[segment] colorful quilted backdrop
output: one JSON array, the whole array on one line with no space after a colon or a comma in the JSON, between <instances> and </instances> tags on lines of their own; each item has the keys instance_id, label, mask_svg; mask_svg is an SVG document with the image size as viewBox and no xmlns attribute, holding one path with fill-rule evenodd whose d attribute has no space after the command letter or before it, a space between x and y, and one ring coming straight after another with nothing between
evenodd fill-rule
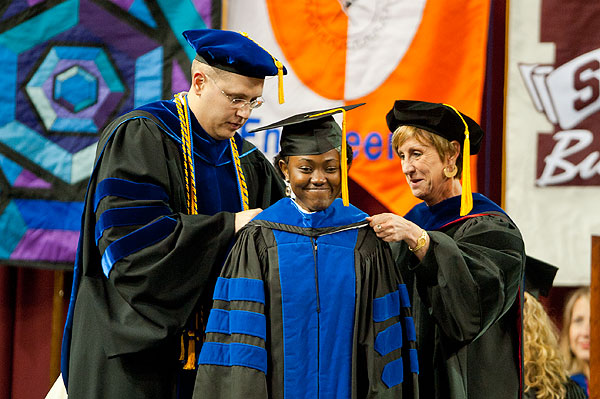
<instances>
[{"instance_id":1,"label":"colorful quilted backdrop","mask_svg":"<svg viewBox=\"0 0 600 399\"><path fill-rule=\"evenodd\" d=\"M220 1L202 0L12 0L3 0L0 4L0 264L66 268L71 267L75 257L85 190L94 159L98 134L111 119L137 106L151 101L170 98L172 94L189 88L189 69L194 53L181 35L183 30L220 26L221 12Z\"/></svg>"}]
</instances>

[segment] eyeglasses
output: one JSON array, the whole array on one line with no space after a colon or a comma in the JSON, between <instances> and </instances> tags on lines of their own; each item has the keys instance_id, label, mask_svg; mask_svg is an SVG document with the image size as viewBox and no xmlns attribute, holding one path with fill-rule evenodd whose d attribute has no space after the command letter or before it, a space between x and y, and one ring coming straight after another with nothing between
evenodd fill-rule
<instances>
[{"instance_id":1,"label":"eyeglasses","mask_svg":"<svg viewBox=\"0 0 600 399\"><path fill-rule=\"evenodd\" d=\"M232 107L238 109L242 109L247 106L251 109L255 109L260 107L264 103L264 99L262 97L258 97L250 101L244 99L238 98L234 98L221 89L215 80L210 75L206 74L215 85L221 92L229 101Z\"/></svg>"}]
</instances>

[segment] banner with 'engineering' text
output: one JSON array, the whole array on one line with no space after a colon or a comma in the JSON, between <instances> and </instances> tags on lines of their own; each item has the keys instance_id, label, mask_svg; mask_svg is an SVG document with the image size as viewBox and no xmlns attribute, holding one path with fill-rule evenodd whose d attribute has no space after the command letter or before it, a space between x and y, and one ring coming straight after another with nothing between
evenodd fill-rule
<instances>
[{"instance_id":1,"label":"banner with 'engineering' text","mask_svg":"<svg viewBox=\"0 0 600 399\"><path fill-rule=\"evenodd\" d=\"M397 98L449 103L479 121L484 76L489 7L489 0L379 0L375 1L303 0L229 0L225 29L245 31L285 64L290 74L284 78L286 104L277 104L276 78L267 80L264 92L267 103L254 113L241 133L270 157L278 152L279 130L248 134L248 130L300 112L323 109L339 105L365 102L367 104L347 114L348 141L353 146L355 158L349 176L390 210L399 214L405 214L418 200L413 197L405 181L399 160L391 148L391 134L386 125L385 116Z\"/></svg>"}]
</instances>

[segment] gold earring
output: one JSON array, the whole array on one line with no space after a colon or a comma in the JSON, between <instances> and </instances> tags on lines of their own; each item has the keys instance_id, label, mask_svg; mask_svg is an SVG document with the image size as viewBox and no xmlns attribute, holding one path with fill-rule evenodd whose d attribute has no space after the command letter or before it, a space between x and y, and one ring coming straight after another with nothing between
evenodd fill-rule
<instances>
[{"instance_id":1,"label":"gold earring","mask_svg":"<svg viewBox=\"0 0 600 399\"><path fill-rule=\"evenodd\" d=\"M448 178L452 178L455 176L456 176L458 169L456 165L452 165L452 169L449 171L448 172L448 167L445 167L443 170L444 175Z\"/></svg>"},{"instance_id":2,"label":"gold earring","mask_svg":"<svg viewBox=\"0 0 600 399\"><path fill-rule=\"evenodd\" d=\"M285 191L285 195L288 197L292 196L291 195L291 187L290 183L288 179L286 179L285 182L285 187L286 185Z\"/></svg>"}]
</instances>

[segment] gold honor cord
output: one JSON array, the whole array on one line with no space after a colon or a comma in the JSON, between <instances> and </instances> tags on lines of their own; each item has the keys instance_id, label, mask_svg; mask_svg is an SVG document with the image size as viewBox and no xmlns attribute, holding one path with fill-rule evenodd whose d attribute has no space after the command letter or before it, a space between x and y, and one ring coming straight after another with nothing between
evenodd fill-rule
<instances>
[{"instance_id":1,"label":"gold honor cord","mask_svg":"<svg viewBox=\"0 0 600 399\"><path fill-rule=\"evenodd\" d=\"M473 209L473 200L471 184L470 161L470 142L468 125L459 111L458 111L452 106L448 104L442 104L450 108L459 116L465 127L465 132L464 130L465 137L463 147L463 183L461 195L461 201L460 216L465 216Z\"/></svg>"},{"instance_id":2,"label":"gold honor cord","mask_svg":"<svg viewBox=\"0 0 600 399\"><path fill-rule=\"evenodd\" d=\"M236 171L241 200L242 210L249 210L248 190L244 175L242 169L236 142L235 141L235 137L230 138L232 155L234 160Z\"/></svg>"},{"instance_id":3,"label":"gold honor cord","mask_svg":"<svg viewBox=\"0 0 600 399\"><path fill-rule=\"evenodd\" d=\"M343 116L342 123L342 129L341 152L341 172L342 194L343 206L349 206L348 174L347 157L346 132L346 110L342 108L338 108L330 110L318 114L310 115L311 118L328 114L336 113L341 111Z\"/></svg>"},{"instance_id":4,"label":"gold honor cord","mask_svg":"<svg viewBox=\"0 0 600 399\"><path fill-rule=\"evenodd\" d=\"M180 92L174 96L181 128L182 149L184 160L185 182L188 215L198 215L195 179L195 173L192 155L191 142L191 134L188 103L185 92ZM199 326L198 314L196 310L195 319L195 328L186 328L182 333L181 338L180 361L186 360L186 362L183 366L184 370L196 370L196 341L200 341L201 335L196 332L200 331ZM187 347L187 359L186 358L186 345Z\"/></svg>"},{"instance_id":5,"label":"gold honor cord","mask_svg":"<svg viewBox=\"0 0 600 399\"><path fill-rule=\"evenodd\" d=\"M175 99L181 128L182 149L184 160L185 182L188 214L194 215L198 214L197 208L197 204L194 167L191 148L191 136L189 118L189 113L186 94L185 96L183 91L175 95Z\"/></svg>"},{"instance_id":6,"label":"gold honor cord","mask_svg":"<svg viewBox=\"0 0 600 399\"><path fill-rule=\"evenodd\" d=\"M278 71L277 73L278 79L278 96L279 104L284 104L283 77L283 64L278 60L269 52L262 46L251 38L249 37L248 33L240 31L239 33L243 36L247 38L252 41L260 47L271 56Z\"/></svg>"}]
</instances>

